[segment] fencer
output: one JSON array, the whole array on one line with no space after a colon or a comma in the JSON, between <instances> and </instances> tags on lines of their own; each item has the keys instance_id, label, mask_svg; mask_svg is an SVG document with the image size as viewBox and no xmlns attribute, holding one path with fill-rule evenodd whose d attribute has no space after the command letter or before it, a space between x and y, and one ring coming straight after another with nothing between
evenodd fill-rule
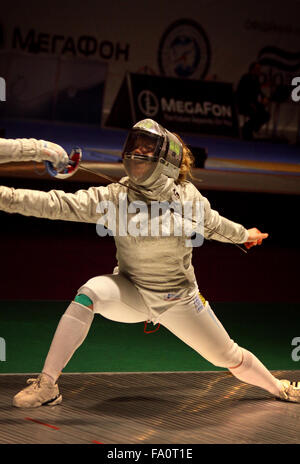
<instances>
[{"instance_id":1,"label":"fencer","mask_svg":"<svg viewBox=\"0 0 300 464\"><path fill-rule=\"evenodd\" d=\"M158 218L160 225L168 211L156 216L152 214L154 202L184 205L188 203L202 211L203 234L205 239L253 246L261 244L268 234L259 232L255 227L249 229L220 215L188 179L191 174L193 158L192 154L182 139L151 119L147 119L136 123L129 132L123 148L122 157L127 176L121 179L123 185L112 183L107 186L94 186L86 190L80 190L73 194L58 190L52 190L48 192L0 187L0 209L8 213L15 213L42 218L99 224L103 218L108 219L98 204L114 205L114 211L120 212L121 198L129 206L126 221L133 221L139 216L136 208L129 209L133 204L143 204L146 211L147 227L140 233L116 233L114 237L117 249L116 266L112 274L93 277L81 286L59 322L41 373L37 378L28 380L29 385L14 396L13 406L25 408L59 404L63 400L58 385L58 378L76 350L85 340L96 313L113 321L132 323L147 321L162 325L212 364L227 369L241 381L262 388L278 399L300 403L300 383L277 379L259 360L255 355L232 340L204 297L199 290L192 263L193 244L185 234L175 233L174 224L170 234L153 232L151 227ZM66 165L68 156L62 147L53 143L31 139L0 140L0 162L49 160L58 170ZM176 220L176 211L170 215ZM191 240L194 229L189 231Z\"/></svg>"}]
</instances>

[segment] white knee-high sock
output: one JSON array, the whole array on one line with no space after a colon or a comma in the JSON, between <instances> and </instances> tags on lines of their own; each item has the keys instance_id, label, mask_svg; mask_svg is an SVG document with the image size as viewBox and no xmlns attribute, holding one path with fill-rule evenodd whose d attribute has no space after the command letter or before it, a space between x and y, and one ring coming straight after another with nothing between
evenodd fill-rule
<instances>
[{"instance_id":1,"label":"white knee-high sock","mask_svg":"<svg viewBox=\"0 0 300 464\"><path fill-rule=\"evenodd\" d=\"M275 396L279 396L279 392L282 388L280 381L273 376L265 366L261 363L257 357L247 350L241 347L243 358L241 364L235 368L229 368L230 372L241 381L260 387L266 390Z\"/></svg>"},{"instance_id":2,"label":"white knee-high sock","mask_svg":"<svg viewBox=\"0 0 300 464\"><path fill-rule=\"evenodd\" d=\"M79 303L73 301L69 306L61 318L57 328L48 353L42 372L43 373L51 377L55 383L61 372L71 358L75 351L83 342L87 335L94 317L94 312L87 307Z\"/></svg>"}]
</instances>

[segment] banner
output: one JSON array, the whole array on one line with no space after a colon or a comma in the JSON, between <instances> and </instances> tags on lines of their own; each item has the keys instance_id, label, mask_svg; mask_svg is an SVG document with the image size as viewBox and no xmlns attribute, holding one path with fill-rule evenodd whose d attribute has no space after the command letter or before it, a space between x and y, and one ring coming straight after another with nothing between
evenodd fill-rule
<instances>
[{"instance_id":1,"label":"banner","mask_svg":"<svg viewBox=\"0 0 300 464\"><path fill-rule=\"evenodd\" d=\"M263 92L269 100L268 111L271 115L269 131L275 126L278 133L282 132L293 142L299 127L299 105L291 99L291 81L300 75L300 47L299 2L294 0L266 0L262 2L258 0L215 2L187 0L176 4L176 8L166 8L160 0L145 2L134 0L105 2L105 9L101 2L73 3L71 16L69 6L60 0L52 0L52 9L46 10L41 2L31 0L27 2L18 2L18 8L3 8L0 12L0 49L4 52L24 53L31 64L36 57L38 63L42 57L68 59L78 62L79 67L83 61L108 65L102 109L102 123L107 120L126 72L139 73L190 80L202 80L232 83L235 91L243 75L247 73L252 62L260 62L260 81ZM8 91L12 84L9 78L6 82ZM42 85L43 75L38 83ZM75 71L72 78L77 79ZM33 14L27 14L32 8Z\"/></svg>"},{"instance_id":2,"label":"banner","mask_svg":"<svg viewBox=\"0 0 300 464\"><path fill-rule=\"evenodd\" d=\"M136 122L142 119L149 118L154 119L170 130L181 133L200 134L209 134L227 136L239 136L239 132L232 85L227 83L212 82L197 80L190 80L128 73L125 77L112 109L111 113L106 122L106 126L128 129Z\"/></svg>"}]
</instances>

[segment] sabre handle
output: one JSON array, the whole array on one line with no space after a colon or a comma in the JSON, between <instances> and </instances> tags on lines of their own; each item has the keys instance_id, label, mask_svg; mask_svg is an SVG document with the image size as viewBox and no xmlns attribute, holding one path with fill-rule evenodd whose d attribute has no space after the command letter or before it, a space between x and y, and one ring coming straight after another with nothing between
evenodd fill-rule
<instances>
[{"instance_id":1,"label":"sabre handle","mask_svg":"<svg viewBox=\"0 0 300 464\"><path fill-rule=\"evenodd\" d=\"M46 168L49 174L53 177L55 177L59 179L65 179L74 175L78 169L81 161L82 159L82 150L79 148L74 148L68 156L68 164L60 171L58 171L50 161L45 161Z\"/></svg>"}]
</instances>

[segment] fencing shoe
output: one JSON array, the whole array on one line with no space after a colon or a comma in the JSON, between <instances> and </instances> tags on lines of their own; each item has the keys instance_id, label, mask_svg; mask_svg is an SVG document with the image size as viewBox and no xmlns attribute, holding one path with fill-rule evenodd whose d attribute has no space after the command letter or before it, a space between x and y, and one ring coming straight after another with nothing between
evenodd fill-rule
<instances>
[{"instance_id":1,"label":"fencing shoe","mask_svg":"<svg viewBox=\"0 0 300 464\"><path fill-rule=\"evenodd\" d=\"M51 383L48 376L44 374L40 374L37 378L33 379L28 379L26 382L32 384L25 388L15 395L13 399L13 406L23 408L31 408L38 407L44 405L51 405L51 406L59 404L62 402L62 396L59 392L58 385Z\"/></svg>"},{"instance_id":2,"label":"fencing shoe","mask_svg":"<svg viewBox=\"0 0 300 464\"><path fill-rule=\"evenodd\" d=\"M279 398L283 400L292 402L296 402L300 403L300 382L291 382L287 380L280 380L280 381L282 385L282 389L279 395Z\"/></svg>"}]
</instances>

